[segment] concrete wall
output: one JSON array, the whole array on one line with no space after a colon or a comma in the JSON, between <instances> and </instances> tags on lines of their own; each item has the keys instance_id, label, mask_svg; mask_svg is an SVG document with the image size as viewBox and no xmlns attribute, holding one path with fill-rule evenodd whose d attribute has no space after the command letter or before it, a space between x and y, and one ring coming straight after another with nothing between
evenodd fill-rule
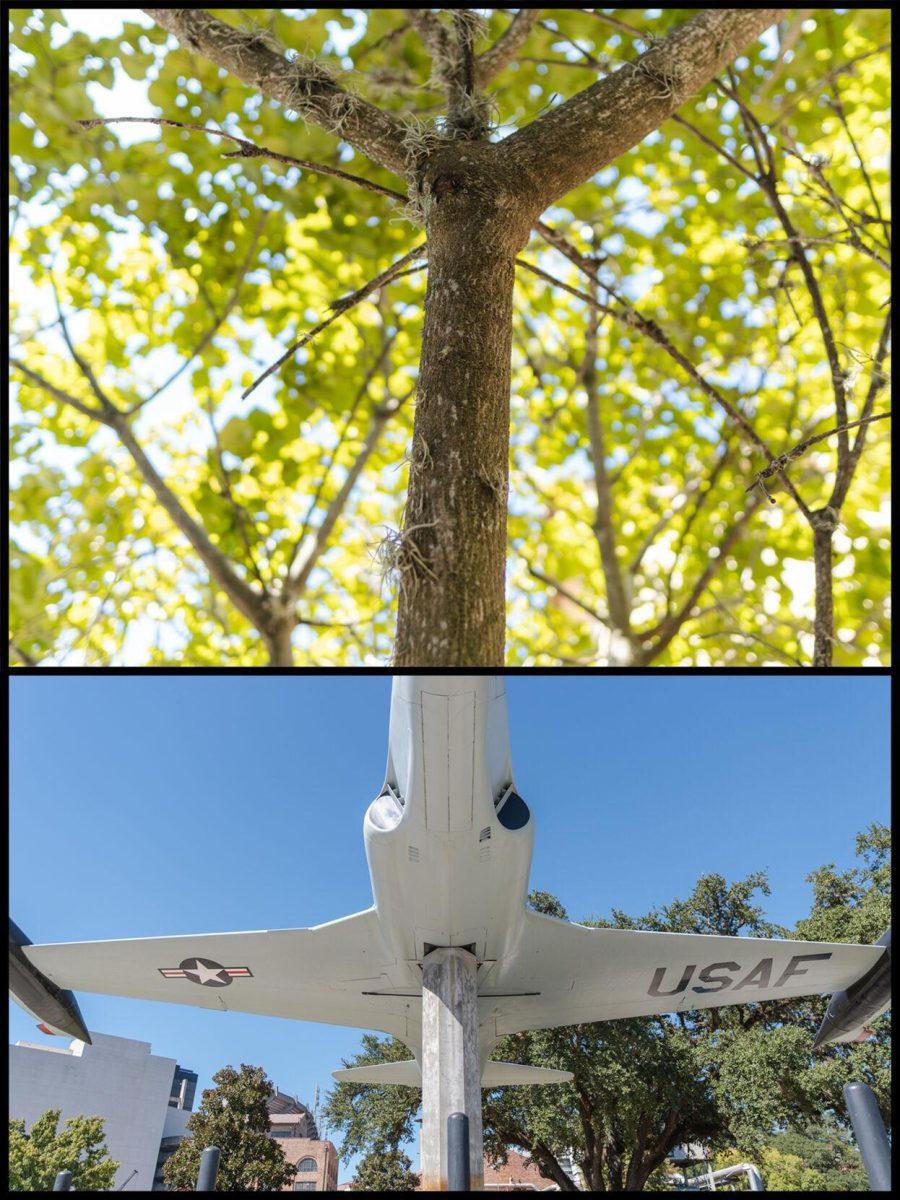
<instances>
[{"instance_id":1,"label":"concrete wall","mask_svg":"<svg viewBox=\"0 0 900 1200\"><path fill-rule=\"evenodd\" d=\"M24 1120L28 1129L41 1114L51 1108L61 1109L61 1127L69 1116L103 1116L107 1147L112 1158L121 1164L113 1187L118 1187L137 1169L125 1190L150 1190L165 1124L169 1114L168 1101L177 1060L151 1055L151 1044L92 1032L93 1046L74 1040L67 1049L20 1042L10 1048L9 1085L9 1117Z\"/></svg>"}]
</instances>

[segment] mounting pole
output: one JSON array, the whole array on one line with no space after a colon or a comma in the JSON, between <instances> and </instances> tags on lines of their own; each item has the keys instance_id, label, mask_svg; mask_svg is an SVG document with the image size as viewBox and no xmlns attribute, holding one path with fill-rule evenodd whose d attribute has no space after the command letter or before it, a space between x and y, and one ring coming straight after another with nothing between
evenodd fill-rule
<instances>
[{"instance_id":1,"label":"mounting pole","mask_svg":"<svg viewBox=\"0 0 900 1200\"><path fill-rule=\"evenodd\" d=\"M208 1146L201 1152L196 1191L215 1191L220 1155L220 1148L213 1146Z\"/></svg>"},{"instance_id":2,"label":"mounting pole","mask_svg":"<svg viewBox=\"0 0 900 1200\"><path fill-rule=\"evenodd\" d=\"M433 950L423 959L422 1058L422 1119L421 1162L423 1190L449 1190L449 1153L448 1118L454 1113L468 1117L470 1190L483 1190L483 1144L481 1098L481 1071L479 1047L476 975L477 964L474 954L457 947L446 947Z\"/></svg>"},{"instance_id":3,"label":"mounting pole","mask_svg":"<svg viewBox=\"0 0 900 1200\"><path fill-rule=\"evenodd\" d=\"M871 1191L891 1191L891 1149L874 1092L866 1083L855 1081L845 1085L843 1091L858 1146L868 1177Z\"/></svg>"}]
</instances>

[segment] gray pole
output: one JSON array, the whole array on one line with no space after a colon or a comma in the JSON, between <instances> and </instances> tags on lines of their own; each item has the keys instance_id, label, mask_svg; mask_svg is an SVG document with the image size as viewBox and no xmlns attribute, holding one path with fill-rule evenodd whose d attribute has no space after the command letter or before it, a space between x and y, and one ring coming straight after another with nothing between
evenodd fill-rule
<instances>
[{"instance_id":1,"label":"gray pole","mask_svg":"<svg viewBox=\"0 0 900 1200\"><path fill-rule=\"evenodd\" d=\"M845 1085L843 1091L857 1142L869 1180L871 1191L891 1191L891 1149L874 1093L870 1087L864 1083L856 1081Z\"/></svg>"},{"instance_id":2,"label":"gray pole","mask_svg":"<svg viewBox=\"0 0 900 1200\"><path fill-rule=\"evenodd\" d=\"M468 1117L461 1112L454 1112L447 1118L448 1168L448 1191L470 1191L469 1121Z\"/></svg>"},{"instance_id":3,"label":"gray pole","mask_svg":"<svg viewBox=\"0 0 900 1200\"><path fill-rule=\"evenodd\" d=\"M71 1190L71 1186L73 1175L71 1171L67 1170L61 1170L56 1176L52 1190L54 1191L67 1191Z\"/></svg>"},{"instance_id":4,"label":"gray pole","mask_svg":"<svg viewBox=\"0 0 900 1200\"><path fill-rule=\"evenodd\" d=\"M216 1181L219 1163L220 1151L218 1147L211 1146L204 1149L201 1154L197 1186L197 1191L214 1191L216 1187Z\"/></svg>"},{"instance_id":5,"label":"gray pole","mask_svg":"<svg viewBox=\"0 0 900 1200\"><path fill-rule=\"evenodd\" d=\"M755 1166L748 1164L747 1171L749 1186L749 1190L754 1191L765 1191L759 1170Z\"/></svg>"},{"instance_id":6,"label":"gray pole","mask_svg":"<svg viewBox=\"0 0 900 1200\"><path fill-rule=\"evenodd\" d=\"M476 977L477 964L474 954L457 947L443 947L430 952L423 961L422 1024L422 1116L421 1167L423 1191L447 1191L449 1170L448 1117L460 1112L468 1118L469 1165L470 1188L474 1191L483 1191L483 1145L481 1103L481 1074Z\"/></svg>"}]
</instances>

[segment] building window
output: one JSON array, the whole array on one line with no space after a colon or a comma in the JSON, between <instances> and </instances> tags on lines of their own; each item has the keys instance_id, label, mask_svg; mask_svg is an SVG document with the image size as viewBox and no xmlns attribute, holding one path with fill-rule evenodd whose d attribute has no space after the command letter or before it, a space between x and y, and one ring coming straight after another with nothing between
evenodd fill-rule
<instances>
[{"instance_id":1,"label":"building window","mask_svg":"<svg viewBox=\"0 0 900 1200\"><path fill-rule=\"evenodd\" d=\"M316 1172L318 1168L316 1160L310 1157L305 1157L298 1162L297 1167L297 1172L304 1173Z\"/></svg>"},{"instance_id":2,"label":"building window","mask_svg":"<svg viewBox=\"0 0 900 1200\"><path fill-rule=\"evenodd\" d=\"M298 1191L315 1191L315 1183L310 1181L304 1181L300 1182L295 1182L293 1186L293 1190Z\"/></svg>"}]
</instances>

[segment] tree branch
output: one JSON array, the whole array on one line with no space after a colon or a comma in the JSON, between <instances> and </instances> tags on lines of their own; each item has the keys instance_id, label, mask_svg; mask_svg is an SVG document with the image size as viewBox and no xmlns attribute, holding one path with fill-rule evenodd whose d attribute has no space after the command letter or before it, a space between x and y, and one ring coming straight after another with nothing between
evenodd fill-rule
<instances>
[{"instance_id":1,"label":"tree branch","mask_svg":"<svg viewBox=\"0 0 900 1200\"><path fill-rule=\"evenodd\" d=\"M596 305L600 311L609 313L619 321L646 334L670 355L708 396L726 412L736 424L742 428L753 443L761 449L771 461L777 457L771 452L745 416L713 385L706 380L693 365L671 342L656 322L643 316L622 297L614 292L607 284L601 285L623 306L617 309L601 303L587 293L569 285L539 268L521 259L516 259L516 263L533 273L591 305ZM809 510L787 474L780 467L779 472L786 487L805 516L809 518Z\"/></svg>"},{"instance_id":2,"label":"tree branch","mask_svg":"<svg viewBox=\"0 0 900 1200\"><path fill-rule=\"evenodd\" d=\"M759 502L758 498L753 498L719 542L717 556L709 558L708 563L697 579L688 596L678 612L668 617L658 627L637 636L645 643L637 659L644 666L657 658L667 647L690 616L699 598L723 563L727 553L751 518ZM657 641L647 644L650 637L658 633Z\"/></svg>"},{"instance_id":3,"label":"tree branch","mask_svg":"<svg viewBox=\"0 0 900 1200\"><path fill-rule=\"evenodd\" d=\"M521 171L533 193L535 206L538 213L638 143L714 77L720 69L754 41L785 10L771 9L709 9L686 21L636 59L504 139L498 147L513 168Z\"/></svg>"},{"instance_id":4,"label":"tree branch","mask_svg":"<svg viewBox=\"0 0 900 1200\"><path fill-rule=\"evenodd\" d=\"M735 87L728 87L720 83L720 88L738 107L759 167L758 182L783 228L805 281L830 367L838 428L838 468L846 468L849 458L849 443L845 427L847 423L847 403L845 378L830 322L816 275L806 253L803 241L783 205L777 189L777 173L774 155L762 125L740 96Z\"/></svg>"},{"instance_id":5,"label":"tree branch","mask_svg":"<svg viewBox=\"0 0 900 1200\"><path fill-rule=\"evenodd\" d=\"M402 176L407 166L408 155L403 145L404 127L396 118L346 91L336 82L333 72L323 65L302 57L290 59L271 50L264 35L240 30L217 19L206 10L194 9L143 10L162 27L175 36L187 49L201 54L245 83L358 149L376 163Z\"/></svg>"},{"instance_id":6,"label":"tree branch","mask_svg":"<svg viewBox=\"0 0 900 1200\"><path fill-rule=\"evenodd\" d=\"M399 331L398 326L392 335L387 335L382 329L382 340L378 354L366 373L350 408L347 413L335 446L330 455L318 485L311 499L286 565L285 574L289 578L296 557L309 531L311 521L333 467L358 408L372 381L384 362Z\"/></svg>"},{"instance_id":7,"label":"tree branch","mask_svg":"<svg viewBox=\"0 0 900 1200\"><path fill-rule=\"evenodd\" d=\"M609 617L599 612L582 600L559 581L543 573L524 559L527 571L535 579L554 589L563 597L582 610L593 619L608 628L612 627Z\"/></svg>"},{"instance_id":8,"label":"tree branch","mask_svg":"<svg viewBox=\"0 0 900 1200\"><path fill-rule=\"evenodd\" d=\"M340 179L376 193L381 194L405 204L409 200L407 196L369 180L343 171L334 167L309 161L266 148L224 130L164 118L142 117L118 117L114 118L97 118L78 120L77 124L88 130L96 126L118 123L145 123L184 129L227 139L237 144L240 149L224 154L225 158L252 158L265 157L293 166L297 166L311 173Z\"/></svg>"},{"instance_id":9,"label":"tree branch","mask_svg":"<svg viewBox=\"0 0 900 1200\"><path fill-rule=\"evenodd\" d=\"M630 638L630 607L627 590L617 555L616 532L613 517L612 493L606 466L606 449L597 384L596 362L598 346L599 312L596 306L589 309L583 376L583 384L586 394L587 423L596 496L594 531L599 550L611 625L626 639Z\"/></svg>"},{"instance_id":10,"label":"tree branch","mask_svg":"<svg viewBox=\"0 0 900 1200\"><path fill-rule=\"evenodd\" d=\"M879 419L870 417L878 393L888 380L882 369L883 364L888 352L891 330L891 312L890 307L884 322L873 362L869 386L859 421L853 423L861 426L849 455L847 463L843 470L839 465L832 495L829 501L829 506L840 509L845 499L858 465L867 436L867 425L871 419Z\"/></svg>"},{"instance_id":11,"label":"tree branch","mask_svg":"<svg viewBox=\"0 0 900 1200\"><path fill-rule=\"evenodd\" d=\"M66 404L90 419L106 422L107 416L106 410L93 408L52 384L36 372L17 359L11 357L10 364L17 369L35 384L40 387L62 404Z\"/></svg>"},{"instance_id":12,"label":"tree branch","mask_svg":"<svg viewBox=\"0 0 900 1200\"><path fill-rule=\"evenodd\" d=\"M217 314L194 348L172 374L147 397L139 401L126 410L126 415L130 416L147 405L177 380L206 347L232 311L238 299L243 281L250 269L258 242L269 214L263 211L253 233L247 252L239 268L230 294L221 312Z\"/></svg>"},{"instance_id":13,"label":"tree branch","mask_svg":"<svg viewBox=\"0 0 900 1200\"><path fill-rule=\"evenodd\" d=\"M99 402L101 410L106 413L118 410L100 386L92 369L77 351L70 336L64 315L55 281L51 273L49 278L58 315L59 322L63 338L71 356L81 373L87 381L92 391Z\"/></svg>"},{"instance_id":14,"label":"tree branch","mask_svg":"<svg viewBox=\"0 0 900 1200\"><path fill-rule=\"evenodd\" d=\"M290 576L285 583L284 596L292 601L303 592L313 569L325 548L337 521L357 481L376 446L385 424L413 394L414 388L403 399L382 404L375 408L372 421L361 451L348 472L343 484L329 506L318 528L310 551L296 573Z\"/></svg>"},{"instance_id":15,"label":"tree branch","mask_svg":"<svg viewBox=\"0 0 900 1200\"><path fill-rule=\"evenodd\" d=\"M330 306L334 311L327 317L308 330L259 376L253 382L242 394L241 398L245 399L268 377L273 373L297 351L303 347L336 319L364 300L380 287L384 286L406 272L402 270L411 260L425 256L428 243L423 243L393 263L390 267L354 292L333 302Z\"/></svg>"},{"instance_id":16,"label":"tree branch","mask_svg":"<svg viewBox=\"0 0 900 1200\"><path fill-rule=\"evenodd\" d=\"M124 413L117 409L94 410L55 386L21 362L12 360L14 366L54 398L114 430L133 459L144 482L150 487L159 503L196 551L215 581L219 584L235 605L261 633L266 623L264 599L238 575L221 551L210 541L204 529L190 515L164 481L148 458L132 432Z\"/></svg>"},{"instance_id":17,"label":"tree branch","mask_svg":"<svg viewBox=\"0 0 900 1200\"><path fill-rule=\"evenodd\" d=\"M484 86L515 59L540 16L540 9L520 9L504 32L490 48L477 57L475 64L475 81L478 86Z\"/></svg>"},{"instance_id":18,"label":"tree branch","mask_svg":"<svg viewBox=\"0 0 900 1200\"><path fill-rule=\"evenodd\" d=\"M893 414L889 411L848 422L844 427L838 427L805 439L780 456L756 475L753 481L744 491L748 492L759 485L765 493L764 480L777 472L789 462L797 458L813 445L837 434L858 426L865 426L875 421L890 418ZM831 499L832 506L837 507Z\"/></svg>"}]
</instances>

